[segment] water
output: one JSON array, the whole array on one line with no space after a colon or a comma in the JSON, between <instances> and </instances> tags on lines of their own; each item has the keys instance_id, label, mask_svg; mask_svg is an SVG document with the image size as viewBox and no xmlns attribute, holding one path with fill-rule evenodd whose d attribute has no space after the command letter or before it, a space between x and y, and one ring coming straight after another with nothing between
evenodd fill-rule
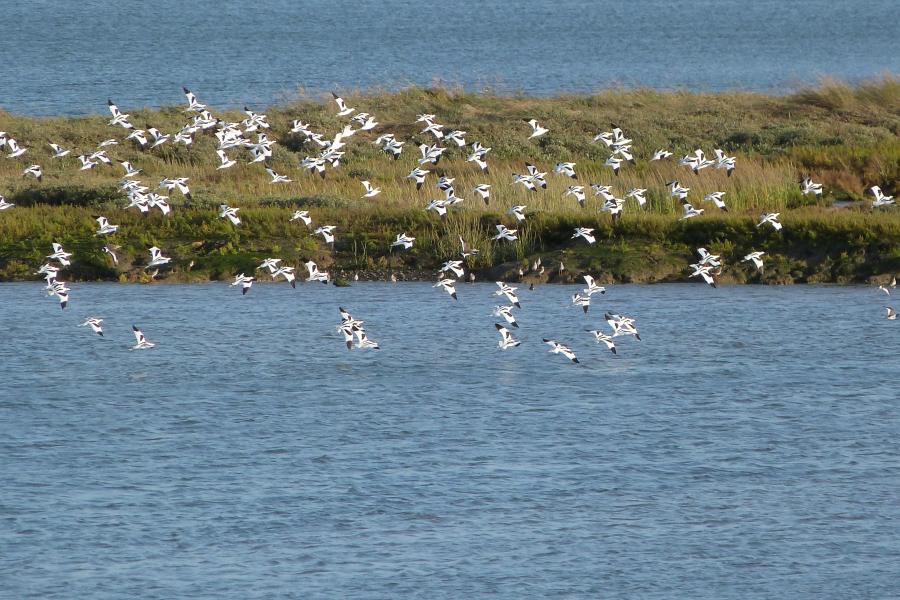
<instances>
[{"instance_id":1,"label":"water","mask_svg":"<svg viewBox=\"0 0 900 600\"><path fill-rule=\"evenodd\" d=\"M246 298L224 284L136 286L76 284L65 313L34 284L1 284L3 390L0 401L0 599L337 598L834 598L899 596L896 567L900 562L900 422L897 381L900 323L883 320L883 298L870 287L726 287L715 291L700 285L614 286L584 316L567 299L575 288L549 285L522 294L520 347L503 353L495 345L493 284L460 285L458 303L426 284L358 284L352 287L257 285ZM595 345L583 327L600 324L604 308L636 317L644 341L622 340L618 357ZM347 352L335 330L340 304L362 319L383 350ZM542 335L571 343L582 365L547 353ZM130 353L132 322L140 325L157 348ZM104 339L76 326L88 314L106 317Z\"/></svg>"},{"instance_id":2,"label":"water","mask_svg":"<svg viewBox=\"0 0 900 600\"><path fill-rule=\"evenodd\" d=\"M274 0L260 4L234 0L161 0L150 2L0 0L3 29L0 42L0 108L34 115L104 113L107 96L125 108L183 103L180 85L189 85L205 102L220 108L248 105L263 107L291 96L301 87L316 94L335 89L391 88L411 84L429 84L438 79L476 89L488 86L501 91L552 94L564 91L589 92L612 85L717 90L729 88L783 92L827 74L854 81L900 70L899 5L895 0L835 2L831 0L733 0L598 2L591 0L464 0L456 2L424 3L407 0Z\"/></svg>"}]
</instances>

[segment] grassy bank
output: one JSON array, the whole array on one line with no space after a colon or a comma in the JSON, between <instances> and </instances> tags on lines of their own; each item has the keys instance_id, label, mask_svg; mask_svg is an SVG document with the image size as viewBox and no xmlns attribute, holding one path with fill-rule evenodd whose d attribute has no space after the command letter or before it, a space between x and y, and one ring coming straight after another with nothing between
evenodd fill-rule
<instances>
[{"instance_id":1,"label":"grassy bank","mask_svg":"<svg viewBox=\"0 0 900 600\"><path fill-rule=\"evenodd\" d=\"M295 180L287 185L271 185L262 164L245 163L220 172L212 133L201 134L191 148L169 144L145 151L127 141L107 149L114 160L129 160L144 172L138 177L152 188L163 177L189 177L194 198L189 208L174 194L172 215L121 210L127 202L116 188L123 170L117 165L80 172L77 158L52 159L48 141L73 149L72 155L92 151L103 139L124 137L123 130L107 125L108 116L40 119L0 113L0 127L30 150L22 159L0 158L0 193L18 206L0 213L0 280L29 278L56 240L76 255L69 278L141 280L151 244L174 257L170 280L218 279L250 271L266 256L283 257L287 262L310 258L337 271L381 278L392 271L404 276L424 276L458 253L458 234L483 252L470 264L484 276L500 276L542 256L549 267L540 278L565 279L586 268L608 280L659 281L683 279L697 245L723 255L731 266L723 276L734 281L867 281L900 271L900 210L870 209L864 191L877 183L889 194L897 194L900 173L900 80L887 79L854 87L832 83L784 97L741 93L704 94L637 90L551 98L505 97L438 90L413 89L391 94L347 95L348 104L377 116L380 126L349 138L342 165L322 180L299 168L299 160L319 149L289 132L291 119L300 119L331 138L348 120L336 117L333 102L306 99L266 110L276 144L270 166ZM456 192L466 200L443 221L422 209L440 195L434 174L419 192L405 177L419 158L414 143L431 141L413 121L422 112L437 114L437 121L491 147L489 175L464 160L468 149L452 149L433 171L456 178ZM599 211L600 200L589 198L586 209L562 194L572 180L551 173L558 161L576 161L580 183L613 184L619 197L630 187L649 188L647 209L630 203L618 224ZM710 168L696 176L675 160L647 163L654 149L667 148L679 156L700 148L722 148L739 159L733 178ZM637 165L624 165L618 178L603 164L609 151L591 138L614 122L636 141ZM669 196L664 183L677 178L690 188L695 207L707 191L725 191L730 213L721 213L705 202L706 216L680 222L681 206ZM169 134L190 120L181 106L149 111L123 107L137 126L148 123ZM515 226L505 209L515 204L529 205L519 242L491 242L496 222ZM511 172L521 172L527 160L548 171L548 189L533 194L511 184ZM299 222L288 223L291 212L307 208L316 223L338 225L334 250ZM121 247L118 267L100 250L105 242L93 235L97 213L122 227L109 241ZM392 161L369 142L385 131L408 143L400 160ZM750 250L767 251L767 269L762 277L735 263ZM754 227L763 210L781 211L785 230L779 234ZM824 198L802 196L796 181L808 172L827 188ZM240 207L244 223L238 228L216 217L222 202ZM390 241L402 231L418 238L411 252L389 252ZM569 238L575 226L595 227L598 241L593 247ZM550 134L531 142L524 119L534 117L550 128ZM469 191L478 183L492 184L492 199L487 207ZM43 182L20 176L23 168L35 162L45 167ZM374 199L361 199L363 178L384 190ZM835 200L858 202L850 208L832 209ZM243 113L215 113L226 120L239 121ZM558 259L569 268L559 275Z\"/></svg>"}]
</instances>

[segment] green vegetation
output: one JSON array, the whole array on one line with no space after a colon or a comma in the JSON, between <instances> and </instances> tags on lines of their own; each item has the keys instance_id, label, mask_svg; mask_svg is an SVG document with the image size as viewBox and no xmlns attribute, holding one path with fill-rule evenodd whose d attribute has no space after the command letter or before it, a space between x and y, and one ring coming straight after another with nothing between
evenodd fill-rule
<instances>
[{"instance_id":1,"label":"green vegetation","mask_svg":"<svg viewBox=\"0 0 900 600\"><path fill-rule=\"evenodd\" d=\"M322 180L299 167L299 161L319 148L289 133L291 120L300 119L329 138L345 124L329 101L305 99L265 111L272 126L268 137L277 140L271 166L294 183L273 186L261 164L247 164L247 153L229 152L240 164L228 170L216 170L215 139L210 132L198 136L193 148L168 144L146 151L127 141L106 149L115 160L129 160L144 172L138 178L153 188L163 177L189 177L194 199L187 207L177 192L171 196L172 215L121 210L127 202L117 188L122 171L118 165L80 171L76 154L93 151L101 140L124 137L122 129L107 125L108 116L40 119L0 113L0 127L30 150L20 159L0 158L0 193L18 206L0 213L0 280L30 278L56 240L76 255L66 278L146 281L147 248L155 244L175 260L167 278L177 281L228 278L240 271L249 273L268 255L296 264L309 257L336 274L358 272L363 277L431 277L437 266L458 254L458 234L483 252L469 264L487 277L508 275L542 255L548 268L542 278L564 279L587 269L609 281L681 281L698 245L726 258L725 280L774 283L828 281L867 281L900 271L900 209L871 209L864 190L877 183L888 195L900 192L900 80L889 78L853 88L832 82L785 97L733 92L717 94L636 90L550 98L508 97L441 89L411 89L395 93L347 94L348 104L375 115L380 126L349 138L341 166ZM490 175L465 161L466 149L450 149L419 192L406 177L418 157L414 142L432 142L415 122L418 113L434 113L447 130L458 128L490 148ZM650 189L645 210L630 201L620 222L599 211L600 201L589 197L586 209L562 194L571 181L551 172L556 161L576 161L580 184L611 183L619 197L632 186ZM711 168L696 175L675 160L647 163L654 149L667 148L679 156L697 149L722 148L738 158L733 178ZM637 165L624 165L618 178L603 164L609 151L591 138L615 122L635 141ZM190 120L181 107L145 111L122 107L136 125L148 123L170 134ZM457 194L467 199L443 220L422 209L438 195L435 173L455 177ZM676 178L691 188L690 201L707 209L705 216L679 222L680 204L669 197L664 183ZM511 184L511 172L521 172L527 160L548 171L548 190L531 193ZM516 243L490 241L496 222L515 226L505 209L526 203L528 215ZM290 215L297 209L308 209L316 224L337 224L337 241L333 250ZM400 161L394 161L369 142L384 131L408 141ZM826 186L825 198L803 197L796 182L807 173ZM761 277L738 261L751 250L767 251L765 274ZM782 211L783 233L754 227L763 210ZM244 223L238 228L216 217L219 203L240 207ZM107 241L93 235L99 213L122 228ZM402 231L418 238L410 252L389 251L390 241ZM728 214L699 199L712 190L726 191ZM537 118L551 133L529 142L526 118ZM596 246L570 237L575 226L595 227ZM43 182L21 177L21 170L34 162L44 167ZM488 207L470 190L479 182L493 185ZM101 247L107 242L120 246L120 264L115 268ZM68 158L52 159L48 141L74 150ZM384 191L373 199L362 199L364 178ZM245 116L238 112L215 113L236 122ZM855 202L848 208L834 209L835 200ZM559 275L556 260L562 260L568 269Z\"/></svg>"}]
</instances>

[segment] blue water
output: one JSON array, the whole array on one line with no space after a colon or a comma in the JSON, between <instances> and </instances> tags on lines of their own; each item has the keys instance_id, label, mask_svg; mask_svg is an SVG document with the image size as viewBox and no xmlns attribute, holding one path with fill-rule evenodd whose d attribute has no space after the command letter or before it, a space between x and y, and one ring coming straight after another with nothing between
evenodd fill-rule
<instances>
[{"instance_id":1,"label":"blue water","mask_svg":"<svg viewBox=\"0 0 900 600\"><path fill-rule=\"evenodd\" d=\"M294 97L300 87L315 95L334 89L390 88L439 80L473 89L490 87L500 91L551 94L567 91L589 92L612 85L718 90L729 88L784 92L827 75L854 81L900 70L900 4L895 0L846 1L820 0L721 0L616 2L587 0L464 0L452 2L414 2L410 0L276 0L260 3L232 0L157 0L150 2L0 0L0 108L34 115L104 113L107 96L125 109L182 103L181 85L188 85L206 102L219 108L249 104L258 107Z\"/></svg>"},{"instance_id":2,"label":"blue water","mask_svg":"<svg viewBox=\"0 0 900 600\"><path fill-rule=\"evenodd\" d=\"M894 598L900 596L900 406L900 324L883 319L884 297L870 287L724 287L716 291L701 285L614 286L584 315L568 301L574 288L548 285L522 293L520 347L503 353L496 347L493 284L460 285L458 303L427 284L370 284L343 289L318 285L256 285L247 297L225 285L157 285L75 284L65 312L35 284L1 284L3 384L0 408L0 599L28 599L499 598ZM583 328L601 323L604 308L635 316L644 341L622 340L618 357L597 346ZM381 351L347 351L335 329L341 304L363 319ZM543 335L569 343L583 362L577 366L546 351ZM157 348L132 353L131 323L138 323ZM105 339L75 325L87 315L105 316Z\"/></svg>"}]
</instances>

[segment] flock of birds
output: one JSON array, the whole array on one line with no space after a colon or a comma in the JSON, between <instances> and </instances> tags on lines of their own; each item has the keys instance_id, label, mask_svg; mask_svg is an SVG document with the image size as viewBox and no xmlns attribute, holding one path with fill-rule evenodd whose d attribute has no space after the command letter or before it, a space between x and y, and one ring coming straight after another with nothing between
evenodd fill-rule
<instances>
[{"instance_id":1,"label":"flock of birds","mask_svg":"<svg viewBox=\"0 0 900 600\"><path fill-rule=\"evenodd\" d=\"M185 111L196 115L180 131L169 134L149 125L140 129L109 99L110 125L123 128L127 133L123 141L112 137L77 157L83 171L114 164L107 149L129 141L148 151L167 143L191 146L199 134L212 130L217 140L218 170L231 168L237 163L236 152L248 151L250 163L262 163L273 185L293 181L286 175L277 173L267 163L277 142L268 137L268 116L245 108L246 119L230 123L214 116L189 89L183 88L188 104ZM350 108L342 98L334 94L339 116L350 120L331 140L298 119L289 131L320 149L316 155L303 157L300 166L324 178L327 170L339 167L349 138L359 132L371 131L380 125L373 115ZM492 149L477 141L467 144L465 130L444 131L435 114L420 114L415 122L423 124L422 134L434 136L433 144L419 144L420 158L407 177L421 190L430 172L425 166L437 165L448 149L469 147L467 158L482 172L488 172L487 156ZM168 196L158 191L179 192L189 203L192 194L187 177L165 177L154 190L137 179L142 171L129 161L119 161L123 172L120 188L130 202L124 207L146 213L156 208L165 216L172 211ZM35 273L44 276L48 296L55 296L64 310L68 304L70 288L59 277L60 271L71 264L71 254L55 241L45 263ZM604 164L617 176L624 163L636 163L633 142L620 127L615 126L592 139L607 146L610 154ZM506 325L494 324L500 336L498 345L503 351L520 345L508 327L519 328L512 310L521 307L515 287L498 281L496 295L505 297L510 304L498 305L493 314L506 320ZM460 236L461 259L444 262L435 285L457 300L456 284L465 277L465 260L480 253ZM594 196L604 199L601 210L619 219L629 198L644 208L648 189L634 187L618 198L610 185L590 184ZM595 340L616 354L615 337L628 336L641 340L633 318L606 312L607 330L588 330ZM736 167L737 159L716 148L711 159L699 148L678 160L695 174L709 168L724 170L729 177ZM339 330L348 348L379 349L378 343L368 338L362 322L341 308ZM689 265L691 278L699 277L714 288L724 266L721 257L698 247L699 260ZM450 208L465 201L455 191L455 179L442 174L435 183L443 197L430 201L424 210L436 212L443 220ZM525 174L512 173L512 183L533 192L547 188L547 173L527 162ZM257 268L276 280L282 279L296 288L296 270L278 258L267 258ZM676 179L667 184L670 195L683 205L682 221L705 213L688 200L690 189ZM323 224L313 229L313 220L307 210L296 210L289 221L300 221L333 248L336 226ZM373 143L395 160L400 159L405 143L390 133L381 133ZM607 291L585 274L586 289L572 296L572 304L588 312L592 295ZM6 147L8 159L19 159L29 151L7 132L0 131L0 148ZM152 246L145 269L164 267L172 262L160 248ZM308 274L305 281L328 283L330 276L311 260L304 263ZM756 227L769 227L774 233L782 230L779 212L763 213ZM577 182L576 162L560 162L553 167L556 174ZM218 217L241 226L240 208L221 204ZM554 339L544 339L554 353L579 362L570 347ZM517 241L518 230L499 222L494 241ZM97 216L97 236L113 236L119 229L104 216ZM802 193L822 196L823 186L807 176L799 182ZM583 185L571 184L564 193L584 206L588 195ZM597 242L591 227L576 227L571 237L592 245ZM742 258L760 273L764 270L764 251L753 251ZM239 272L232 284L247 294L257 277ZM416 238L400 231L390 249L410 250ZM894 204L893 196L886 196L878 186L871 187L875 208ZM725 192L714 191L702 199L727 212ZM529 119L530 140L546 135L550 130L535 119ZM491 198L491 186L480 182L471 191L487 205ZM527 219L527 205L515 205L506 212L519 224ZM136 350L153 348L139 327L133 326ZM44 178L42 165L31 164L22 171L24 177ZM382 192L369 181L362 180L363 198L373 198ZM83 324L102 337L102 318L90 317ZM63 159L73 151L50 141L54 159ZM670 159L674 153L660 148L648 159L652 162ZM118 266L117 247L109 243L102 248ZM0 212L15 207L0 195ZM894 308L886 307L888 320L896 320ZM544 272L539 258L531 268ZM888 287L879 288L890 295ZM896 288L896 278L889 287Z\"/></svg>"}]
</instances>

